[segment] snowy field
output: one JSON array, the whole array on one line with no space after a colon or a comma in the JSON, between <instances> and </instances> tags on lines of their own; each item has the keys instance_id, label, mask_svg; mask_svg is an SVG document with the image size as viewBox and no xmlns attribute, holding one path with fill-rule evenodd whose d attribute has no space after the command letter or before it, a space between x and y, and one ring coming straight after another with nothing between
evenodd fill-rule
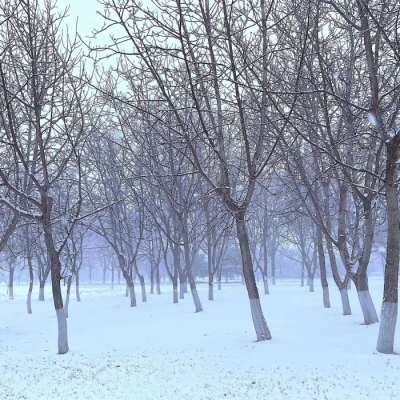
<instances>
[{"instance_id":1,"label":"snowy field","mask_svg":"<svg viewBox=\"0 0 400 400\"><path fill-rule=\"evenodd\" d=\"M355 290L349 291L353 316L341 316L340 295L330 284L332 309L323 309L320 287L316 284L316 293L311 293L294 282L278 282L277 286L271 288L271 296L262 295L263 309L273 337L272 341L256 343L245 288L239 284L226 285L221 292L215 291L215 302L207 301L207 285L200 285L200 295L205 311L196 315L190 295L177 305L173 305L169 286L162 287L162 296L148 295L148 303L142 304L138 293L138 307L130 308L122 285L112 290L106 285L83 286L81 291L82 303L77 303L72 292L69 313L69 353L61 356L56 354L56 319L48 284L45 302L38 302L35 289L32 315L26 314L25 301L27 286L15 286L15 300L8 301L4 284L0 286L0 400L45 399L51 400L112 399L213 399L306 399L371 400L400 399L400 356L376 354L375 348L379 325L362 326L362 317ZM371 291L376 307L381 307L382 281L371 280ZM396 352L400 354L400 340L399 327L395 345Z\"/></svg>"}]
</instances>

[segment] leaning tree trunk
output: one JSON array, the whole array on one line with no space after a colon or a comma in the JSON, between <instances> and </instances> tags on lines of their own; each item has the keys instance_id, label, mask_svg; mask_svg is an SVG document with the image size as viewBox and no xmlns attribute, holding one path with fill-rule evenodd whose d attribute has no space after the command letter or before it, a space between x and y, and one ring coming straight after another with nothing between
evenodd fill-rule
<instances>
[{"instance_id":1,"label":"leaning tree trunk","mask_svg":"<svg viewBox=\"0 0 400 400\"><path fill-rule=\"evenodd\" d=\"M80 292L80 281L79 270L76 270L75 272L76 286L75 284L76 294L76 298L77 302L79 302L81 301Z\"/></svg>"},{"instance_id":2,"label":"leaning tree trunk","mask_svg":"<svg viewBox=\"0 0 400 400\"><path fill-rule=\"evenodd\" d=\"M67 286L67 290L65 304L64 309L66 318L68 318L68 309L70 297L71 286L72 282L72 274L68 277Z\"/></svg>"},{"instance_id":3,"label":"leaning tree trunk","mask_svg":"<svg viewBox=\"0 0 400 400\"><path fill-rule=\"evenodd\" d=\"M34 277L33 272L32 261L30 257L28 257L29 278L29 286L27 298L27 308L28 314L32 314L32 309L31 302L33 286Z\"/></svg>"},{"instance_id":4,"label":"leaning tree trunk","mask_svg":"<svg viewBox=\"0 0 400 400\"><path fill-rule=\"evenodd\" d=\"M354 275L353 279L357 292L359 300L363 314L364 320L364 324L368 325L379 322L379 321L371 296L369 291L368 282L368 278L365 270L359 273Z\"/></svg>"},{"instance_id":5,"label":"leaning tree trunk","mask_svg":"<svg viewBox=\"0 0 400 400\"><path fill-rule=\"evenodd\" d=\"M245 222L245 212L240 212L236 220L237 234L241 252L243 267L243 272L245 279L246 286L249 299L252 317L258 341L267 340L271 339L271 334L266 322L262 311L261 304L254 274L250 250L248 234Z\"/></svg>"},{"instance_id":6,"label":"leaning tree trunk","mask_svg":"<svg viewBox=\"0 0 400 400\"><path fill-rule=\"evenodd\" d=\"M189 281L190 288L195 307L195 313L203 311L203 309L198 293L195 281L193 274L192 269L190 258L189 238L188 233L187 220L185 217L185 221L183 224L183 233L185 264L185 283L184 287L187 287L187 281Z\"/></svg>"},{"instance_id":7,"label":"leaning tree trunk","mask_svg":"<svg viewBox=\"0 0 400 400\"><path fill-rule=\"evenodd\" d=\"M400 216L397 179L397 167L399 140L400 142L399 133L387 146L386 179L386 198L387 212L388 230L386 250L386 256L383 301L381 311L381 320L377 344L377 352L388 354L393 353L395 333L398 311L398 290L399 268L399 253L400 235L399 228Z\"/></svg>"}]
</instances>

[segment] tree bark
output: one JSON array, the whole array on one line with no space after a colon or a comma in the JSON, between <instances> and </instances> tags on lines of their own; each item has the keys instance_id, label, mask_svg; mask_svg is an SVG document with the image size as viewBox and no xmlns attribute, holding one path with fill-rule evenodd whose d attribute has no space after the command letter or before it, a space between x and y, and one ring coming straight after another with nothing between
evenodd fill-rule
<instances>
[{"instance_id":1,"label":"tree bark","mask_svg":"<svg viewBox=\"0 0 400 400\"><path fill-rule=\"evenodd\" d=\"M39 290L39 296L38 300L41 301L45 301L44 292L45 280L40 280L39 287L40 285Z\"/></svg>"},{"instance_id":2,"label":"tree bark","mask_svg":"<svg viewBox=\"0 0 400 400\"><path fill-rule=\"evenodd\" d=\"M27 299L27 308L28 314L32 314L32 310L31 301L33 287L34 279L32 263L31 257L29 256L28 257L29 278L29 285Z\"/></svg>"},{"instance_id":3,"label":"tree bark","mask_svg":"<svg viewBox=\"0 0 400 400\"><path fill-rule=\"evenodd\" d=\"M14 265L14 261L12 261L10 262L9 271L9 300L15 299L14 298L13 292L14 280L14 271L15 273Z\"/></svg>"},{"instance_id":4,"label":"tree bark","mask_svg":"<svg viewBox=\"0 0 400 400\"><path fill-rule=\"evenodd\" d=\"M245 278L245 282L250 303L251 312L258 342L259 341L272 339L271 334L264 317L262 310L254 273L253 268L249 244L248 232L247 232L245 220L245 212L240 212L236 219L237 235L240 247L243 266L243 274Z\"/></svg>"},{"instance_id":5,"label":"tree bark","mask_svg":"<svg viewBox=\"0 0 400 400\"><path fill-rule=\"evenodd\" d=\"M387 237L385 271L383 301L381 311L381 321L377 344L377 352L388 354L393 353L395 333L398 313L398 294L400 235L399 229L400 217L397 177L397 163L399 155L399 147L400 137L399 132L397 136L387 143L386 182L386 194L385 192L387 209L388 233Z\"/></svg>"},{"instance_id":6,"label":"tree bark","mask_svg":"<svg viewBox=\"0 0 400 400\"><path fill-rule=\"evenodd\" d=\"M72 282L72 274L68 277L67 286L67 290L65 303L64 310L66 318L68 318L68 309L70 297L71 286Z\"/></svg>"},{"instance_id":7,"label":"tree bark","mask_svg":"<svg viewBox=\"0 0 400 400\"><path fill-rule=\"evenodd\" d=\"M357 292L364 318L364 324L368 325L379 322L379 321L372 299L370 295L368 284L368 278L366 272L358 274L353 275L353 281L356 287Z\"/></svg>"},{"instance_id":8,"label":"tree bark","mask_svg":"<svg viewBox=\"0 0 400 400\"><path fill-rule=\"evenodd\" d=\"M213 286L214 274L211 272L209 272L208 290L208 300L213 301L214 299L214 293Z\"/></svg>"},{"instance_id":9,"label":"tree bark","mask_svg":"<svg viewBox=\"0 0 400 400\"><path fill-rule=\"evenodd\" d=\"M320 270L321 284L323 291L323 302L324 308L331 308L330 302L329 295L329 288L327 279L326 266L324 250L323 241L323 237L321 228L317 225L317 233L318 251Z\"/></svg>"},{"instance_id":10,"label":"tree bark","mask_svg":"<svg viewBox=\"0 0 400 400\"><path fill-rule=\"evenodd\" d=\"M75 284L76 294L76 298L77 302L79 302L81 301L80 292L80 281L79 270L76 270L75 272L76 286Z\"/></svg>"}]
</instances>

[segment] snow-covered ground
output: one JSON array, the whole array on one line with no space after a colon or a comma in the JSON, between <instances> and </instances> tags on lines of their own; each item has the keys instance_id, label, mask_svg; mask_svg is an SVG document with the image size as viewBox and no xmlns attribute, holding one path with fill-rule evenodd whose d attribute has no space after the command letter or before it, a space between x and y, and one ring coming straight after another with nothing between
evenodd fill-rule
<instances>
[{"instance_id":1,"label":"snow-covered ground","mask_svg":"<svg viewBox=\"0 0 400 400\"><path fill-rule=\"evenodd\" d=\"M295 282L278 282L277 286L271 288L271 296L262 295L263 310L274 339L270 341L256 344L245 288L239 284L226 285L221 292L216 291L214 303L207 301L207 287L200 284L200 295L205 312L195 314L190 294L177 305L173 305L170 287L164 286L162 296L149 295L147 304L141 304L138 292L138 307L130 308L122 285L112 290L106 285L83 286L81 290L82 302L77 304L72 293L69 311L69 354L56 355L56 318L48 286L45 303L37 301L37 287L34 292L33 315L28 315L25 308L26 286L15 286L15 300L7 300L5 285L0 285L0 400L35 399L61 400L90 399L178 399L268 399L272 400L289 399L338 399L371 400L400 399L400 356L376 354L375 348L379 325L362 326L362 317L355 290L349 291L353 315L345 317L341 315L340 296L334 285L330 285L332 309L323 309L320 288L316 284L316 293L310 293ZM382 288L381 280L371 280L371 290L376 307L380 307ZM395 350L400 354L400 336L398 332Z\"/></svg>"}]
</instances>

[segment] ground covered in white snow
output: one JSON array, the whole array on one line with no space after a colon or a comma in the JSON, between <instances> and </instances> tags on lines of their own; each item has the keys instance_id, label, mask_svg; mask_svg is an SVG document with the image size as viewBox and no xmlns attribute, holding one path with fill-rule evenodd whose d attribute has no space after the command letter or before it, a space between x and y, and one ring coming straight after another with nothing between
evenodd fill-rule
<instances>
[{"instance_id":1,"label":"ground covered in white snow","mask_svg":"<svg viewBox=\"0 0 400 400\"><path fill-rule=\"evenodd\" d=\"M355 290L349 291L353 315L345 317L341 315L340 296L334 285L330 285L332 309L323 309L320 287L312 294L294 282L278 282L277 286L271 288L271 295L262 297L264 312L274 340L256 344L245 288L239 284L231 284L216 292L214 302L207 301L207 287L200 285L200 295L205 311L195 315L190 294L177 305L172 305L171 287L163 287L162 296L148 295L148 303L144 304L139 301L137 308L130 308L122 285L112 290L104 285L83 286L81 291L82 303L77 303L71 295L69 326L70 353L61 356L56 354L56 319L49 289L45 302L33 301L33 315L26 314L25 301L27 286L15 286L15 300L7 300L5 285L0 285L0 399L46 399L50 400L77 399L180 399L272 399L337 399L372 400L400 399L400 356L376 354L375 348L379 325L362 326L362 316ZM378 310L381 302L382 281L371 281L371 291ZM399 326L395 350L400 354L400 341Z\"/></svg>"}]
</instances>

